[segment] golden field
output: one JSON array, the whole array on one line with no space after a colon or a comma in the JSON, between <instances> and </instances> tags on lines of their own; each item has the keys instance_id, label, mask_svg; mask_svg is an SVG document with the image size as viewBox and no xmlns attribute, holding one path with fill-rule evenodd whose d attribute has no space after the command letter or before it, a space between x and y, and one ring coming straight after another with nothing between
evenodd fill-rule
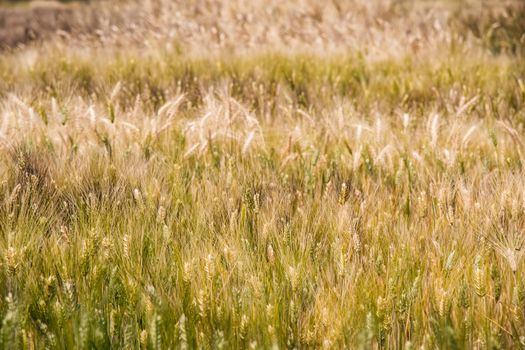
<instances>
[{"instance_id":1,"label":"golden field","mask_svg":"<svg viewBox=\"0 0 525 350\"><path fill-rule=\"evenodd\" d=\"M137 1L2 4L0 17L0 348L11 349L186 349L347 348L378 349L525 349L525 162L525 7L520 1L276 1L147 0Z\"/></svg>"}]
</instances>

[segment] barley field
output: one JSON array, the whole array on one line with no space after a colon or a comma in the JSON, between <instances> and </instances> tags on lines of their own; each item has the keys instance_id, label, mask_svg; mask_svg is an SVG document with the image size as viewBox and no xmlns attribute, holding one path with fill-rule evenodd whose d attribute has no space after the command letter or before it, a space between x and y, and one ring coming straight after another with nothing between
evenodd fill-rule
<instances>
[{"instance_id":1,"label":"barley field","mask_svg":"<svg viewBox=\"0 0 525 350\"><path fill-rule=\"evenodd\" d=\"M525 5L522 1L256 0L127 1L0 3L0 349L525 349Z\"/></svg>"}]
</instances>

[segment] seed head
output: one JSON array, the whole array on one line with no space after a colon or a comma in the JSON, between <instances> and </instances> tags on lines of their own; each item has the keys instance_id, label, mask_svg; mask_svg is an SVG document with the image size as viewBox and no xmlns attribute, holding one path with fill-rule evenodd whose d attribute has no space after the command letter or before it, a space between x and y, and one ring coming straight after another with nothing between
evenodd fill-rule
<instances>
[{"instance_id":1,"label":"seed head","mask_svg":"<svg viewBox=\"0 0 525 350\"><path fill-rule=\"evenodd\" d=\"M157 218L156 219L157 223L163 223L165 219L166 215L166 211L165 207L161 206L159 206L157 214Z\"/></svg>"},{"instance_id":2,"label":"seed head","mask_svg":"<svg viewBox=\"0 0 525 350\"><path fill-rule=\"evenodd\" d=\"M274 250L271 244L272 243L268 243L266 251L266 257L269 263L273 265L275 261L275 257Z\"/></svg>"},{"instance_id":3,"label":"seed head","mask_svg":"<svg viewBox=\"0 0 525 350\"><path fill-rule=\"evenodd\" d=\"M485 278L483 269L478 266L475 268L474 275L474 281L476 294L480 297L484 297L486 295Z\"/></svg>"},{"instance_id":4,"label":"seed head","mask_svg":"<svg viewBox=\"0 0 525 350\"><path fill-rule=\"evenodd\" d=\"M347 201L349 193L349 190L347 185L346 182L343 182L341 186L341 188L339 196L339 204L342 205Z\"/></svg>"},{"instance_id":5,"label":"seed head","mask_svg":"<svg viewBox=\"0 0 525 350\"><path fill-rule=\"evenodd\" d=\"M143 197L139 189L135 188L133 191L133 196L137 204L142 207L144 204Z\"/></svg>"},{"instance_id":6,"label":"seed head","mask_svg":"<svg viewBox=\"0 0 525 350\"><path fill-rule=\"evenodd\" d=\"M18 254L15 248L13 247L9 247L6 254L5 259L6 263L7 271L9 275L14 275L17 269L19 264L18 261Z\"/></svg>"}]
</instances>

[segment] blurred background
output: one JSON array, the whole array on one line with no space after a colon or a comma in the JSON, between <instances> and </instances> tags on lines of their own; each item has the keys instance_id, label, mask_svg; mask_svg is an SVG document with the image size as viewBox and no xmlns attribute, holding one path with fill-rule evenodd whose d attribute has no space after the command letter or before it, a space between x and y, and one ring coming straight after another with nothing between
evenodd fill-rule
<instances>
[{"instance_id":1,"label":"blurred background","mask_svg":"<svg viewBox=\"0 0 525 350\"><path fill-rule=\"evenodd\" d=\"M191 1L154 0L140 1L40 1L0 0L0 48L10 49L50 39L54 42L83 45L87 43L105 46L151 46L202 51L251 51L255 49L272 50L323 50L338 51L367 49L377 55L403 53L406 49L417 51L431 43L455 40L470 40L494 52L519 50L525 40L525 1L514 0L498 1L396 1L392 0L358 1L333 0L329 1L244 1L240 0L226 1L195 0Z\"/></svg>"}]
</instances>

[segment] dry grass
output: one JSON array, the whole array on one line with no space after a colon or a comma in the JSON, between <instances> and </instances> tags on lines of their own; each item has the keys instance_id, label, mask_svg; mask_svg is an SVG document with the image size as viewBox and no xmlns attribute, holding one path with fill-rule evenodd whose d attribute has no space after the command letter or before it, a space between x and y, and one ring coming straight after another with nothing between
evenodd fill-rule
<instances>
[{"instance_id":1,"label":"dry grass","mask_svg":"<svg viewBox=\"0 0 525 350\"><path fill-rule=\"evenodd\" d=\"M337 1L321 6L314 1L286 2L201 1L183 2L159 1L90 4L100 11L97 33L71 33L5 52L0 57L0 291L0 348L445 348L517 348L525 346L525 283L524 278L525 200L523 120L525 116L524 11L519 3L415 2L362 1L352 5Z\"/></svg>"}]
</instances>

